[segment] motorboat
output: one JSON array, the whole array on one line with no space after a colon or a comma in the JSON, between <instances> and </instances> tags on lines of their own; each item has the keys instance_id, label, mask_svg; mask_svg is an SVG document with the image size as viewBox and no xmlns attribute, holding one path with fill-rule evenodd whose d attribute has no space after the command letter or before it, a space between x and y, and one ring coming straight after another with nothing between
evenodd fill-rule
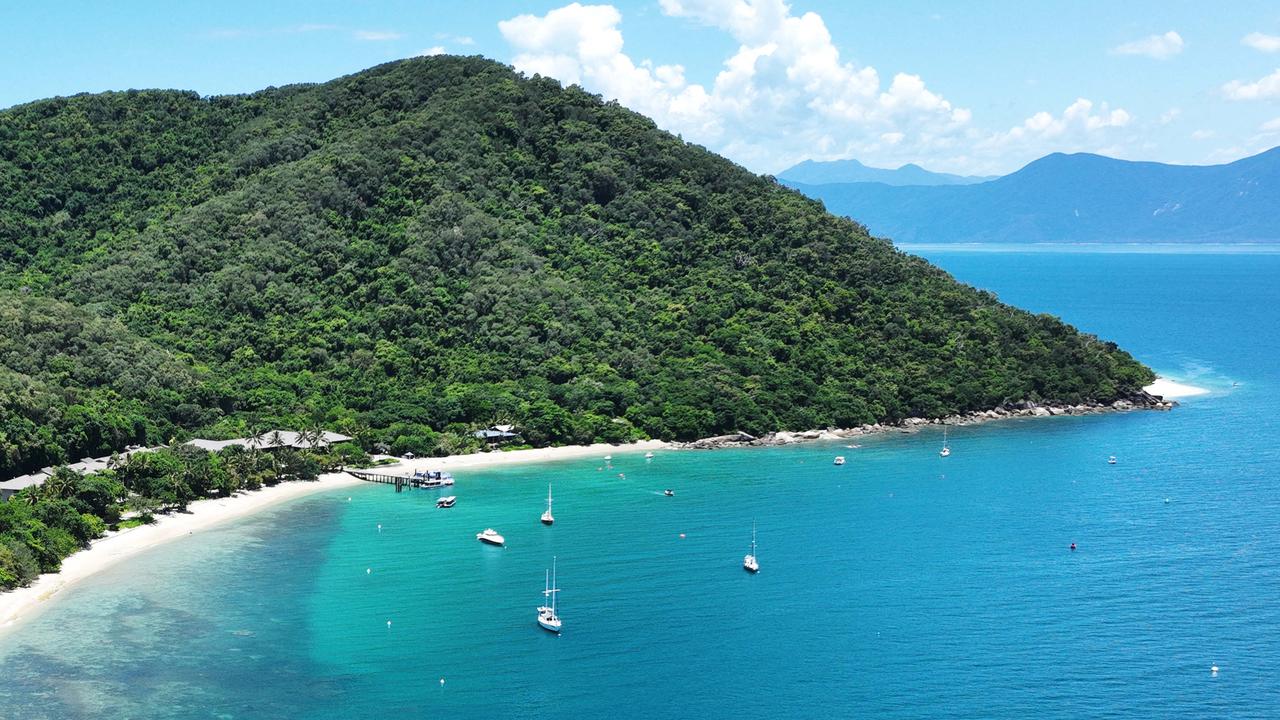
<instances>
[{"instance_id":1,"label":"motorboat","mask_svg":"<svg viewBox=\"0 0 1280 720\"><path fill-rule=\"evenodd\" d=\"M456 496L445 496L436 500L436 508L452 508L456 502Z\"/></svg>"},{"instance_id":2,"label":"motorboat","mask_svg":"<svg viewBox=\"0 0 1280 720\"><path fill-rule=\"evenodd\" d=\"M506 543L504 537L492 528L486 528L482 533L477 533L476 538L483 543L498 546L502 546Z\"/></svg>"},{"instance_id":3,"label":"motorboat","mask_svg":"<svg viewBox=\"0 0 1280 720\"><path fill-rule=\"evenodd\" d=\"M834 460L834 465L839 466L844 465L846 461L844 456L836 456Z\"/></svg>"},{"instance_id":4,"label":"motorboat","mask_svg":"<svg viewBox=\"0 0 1280 720\"><path fill-rule=\"evenodd\" d=\"M663 493L665 496L669 497L673 497L674 495L674 491L670 489L665 489Z\"/></svg>"}]
</instances>

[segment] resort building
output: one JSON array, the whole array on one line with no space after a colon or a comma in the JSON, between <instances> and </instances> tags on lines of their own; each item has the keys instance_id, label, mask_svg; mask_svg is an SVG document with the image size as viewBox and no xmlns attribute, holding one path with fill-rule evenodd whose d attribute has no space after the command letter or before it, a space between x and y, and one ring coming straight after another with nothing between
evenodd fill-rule
<instances>
[{"instance_id":1,"label":"resort building","mask_svg":"<svg viewBox=\"0 0 1280 720\"><path fill-rule=\"evenodd\" d=\"M516 432L513 425L494 425L485 429L474 431L473 436L490 444L497 444L512 441L519 438L520 434Z\"/></svg>"},{"instance_id":2,"label":"resort building","mask_svg":"<svg viewBox=\"0 0 1280 720\"><path fill-rule=\"evenodd\" d=\"M216 453L227 447L234 445L267 449L286 447L301 449L323 448L339 443L353 441L351 437L334 432L323 431L320 438L313 440L309 434L283 430L266 432L260 439L245 438L222 440L193 439L184 444ZM113 457L123 458L135 453L160 450L160 447L129 446L123 451L112 455L95 458L85 458L64 467L83 475L92 475L108 468ZM19 491L28 487L41 485L57 469L53 465L32 473L0 481L0 501L6 501Z\"/></svg>"}]
</instances>

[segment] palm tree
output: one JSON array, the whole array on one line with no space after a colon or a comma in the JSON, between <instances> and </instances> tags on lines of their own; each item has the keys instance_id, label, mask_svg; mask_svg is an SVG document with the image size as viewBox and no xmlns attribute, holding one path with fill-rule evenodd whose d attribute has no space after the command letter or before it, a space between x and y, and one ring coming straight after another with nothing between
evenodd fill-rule
<instances>
[{"instance_id":1,"label":"palm tree","mask_svg":"<svg viewBox=\"0 0 1280 720\"><path fill-rule=\"evenodd\" d=\"M73 494L81 475L65 466L60 466L44 481L41 492L41 499L64 499Z\"/></svg>"},{"instance_id":2,"label":"palm tree","mask_svg":"<svg viewBox=\"0 0 1280 720\"><path fill-rule=\"evenodd\" d=\"M269 440L269 444L273 447L273 451L270 455L272 463L273 474L277 482L281 481L280 462L280 456L285 445L283 437L279 430L275 430L270 433Z\"/></svg>"}]
</instances>

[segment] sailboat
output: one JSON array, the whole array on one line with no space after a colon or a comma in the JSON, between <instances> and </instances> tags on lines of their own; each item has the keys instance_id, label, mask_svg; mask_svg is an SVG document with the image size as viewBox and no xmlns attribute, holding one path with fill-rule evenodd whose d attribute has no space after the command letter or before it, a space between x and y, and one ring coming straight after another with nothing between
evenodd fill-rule
<instances>
[{"instance_id":1,"label":"sailboat","mask_svg":"<svg viewBox=\"0 0 1280 720\"><path fill-rule=\"evenodd\" d=\"M541 516L541 522L545 525L552 525L554 521L554 518L552 514L552 502L551 485L549 482L548 489L547 508Z\"/></svg>"},{"instance_id":2,"label":"sailboat","mask_svg":"<svg viewBox=\"0 0 1280 720\"><path fill-rule=\"evenodd\" d=\"M952 453L947 443L947 428L944 427L944 438L942 448L938 454L942 457L947 457Z\"/></svg>"},{"instance_id":3,"label":"sailboat","mask_svg":"<svg viewBox=\"0 0 1280 720\"><path fill-rule=\"evenodd\" d=\"M759 570L759 565L756 556L756 527L753 521L753 526L751 548L751 552L744 557L743 564L744 569L751 573L757 573Z\"/></svg>"},{"instance_id":4,"label":"sailboat","mask_svg":"<svg viewBox=\"0 0 1280 720\"><path fill-rule=\"evenodd\" d=\"M544 597L550 597L550 605L543 605L538 608L538 623L542 628L558 634L561 630L562 622L556 612L556 594L560 591L555 585L555 570L556 560L553 555L553 568L547 572Z\"/></svg>"}]
</instances>

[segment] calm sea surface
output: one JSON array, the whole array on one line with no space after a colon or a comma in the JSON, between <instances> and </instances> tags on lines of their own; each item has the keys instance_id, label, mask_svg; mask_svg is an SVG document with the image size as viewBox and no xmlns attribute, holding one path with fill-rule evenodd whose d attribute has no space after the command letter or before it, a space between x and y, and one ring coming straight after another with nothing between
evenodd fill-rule
<instances>
[{"instance_id":1,"label":"calm sea surface","mask_svg":"<svg viewBox=\"0 0 1280 720\"><path fill-rule=\"evenodd\" d=\"M955 430L951 458L939 459L937 432L866 439L856 449L837 444L715 452L661 452L652 460L616 451L611 470L595 459L459 474L453 510L435 510L435 494L366 487L307 499L248 521L169 544L98 575L0 639L0 718L655 718L1280 718L1280 425L1274 411L1280 378L1280 255L928 251L924 254L960 279L1118 342L1163 374L1214 390L1171 412L1015 421ZM544 571L557 555L564 635L553 637L534 625ZM753 521L758 524L760 575L741 571ZM548 480L555 483L557 524L538 524ZM480 546L473 535L491 525L507 536L506 550Z\"/></svg>"}]
</instances>

